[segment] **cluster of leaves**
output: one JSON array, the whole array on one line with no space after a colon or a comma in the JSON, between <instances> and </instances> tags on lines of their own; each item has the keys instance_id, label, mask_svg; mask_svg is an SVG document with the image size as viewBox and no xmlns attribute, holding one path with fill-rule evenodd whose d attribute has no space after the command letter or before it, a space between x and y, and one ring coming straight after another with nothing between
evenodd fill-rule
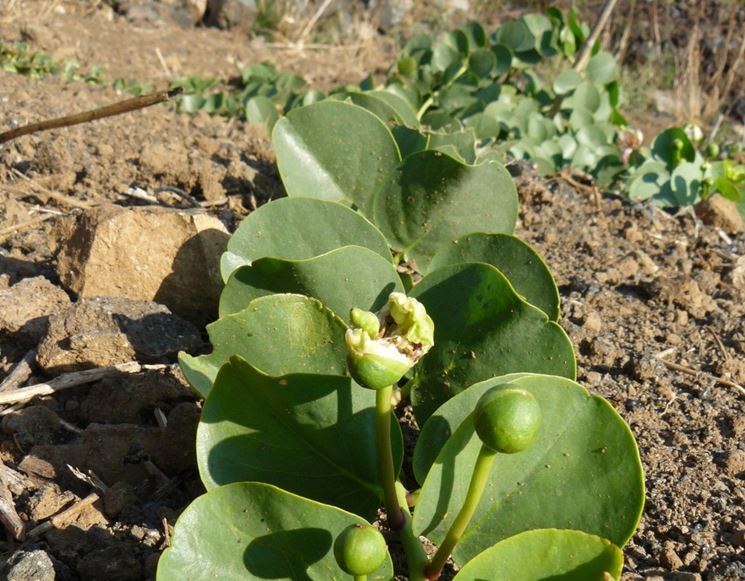
<instances>
[{"instance_id":1,"label":"cluster of leaves","mask_svg":"<svg viewBox=\"0 0 745 581\"><path fill-rule=\"evenodd\" d=\"M0 37L0 67L3 71L11 73L25 75L35 79L50 75L63 75L67 81L82 81L97 84L102 82L103 67L95 66L88 71L80 72L80 65L72 60L65 62L58 61L48 54L30 51L28 45L22 41L6 45Z\"/></svg>"},{"instance_id":2,"label":"cluster of leaves","mask_svg":"<svg viewBox=\"0 0 745 581\"><path fill-rule=\"evenodd\" d=\"M730 160L704 159L684 134L682 163L674 162L668 150L672 135L682 136L683 128L672 128L657 136L650 152L641 148L641 141L629 128L619 108L622 97L618 67L612 55L596 49L583 68L577 71L568 61L586 40L589 30L572 9L565 13L553 7L544 14L529 14L501 25L491 36L475 21L435 38L422 34L414 35L405 46L384 84L376 88L369 77L359 85L339 87L327 95L309 89L302 78L264 63L246 68L236 90L218 90L214 82L192 78L182 85L191 93L182 102L182 110L234 115L272 127L280 116L297 107L327 98L351 101L398 125L392 129L403 152L410 152L422 146L422 140L407 129L425 133L432 146L445 149L468 163L510 157L532 160L540 173L549 174L568 166L593 175L601 187L617 186L635 200L650 198L656 204L673 207L688 206L717 192L734 201L742 200L739 169Z\"/></svg>"},{"instance_id":3,"label":"cluster of leaves","mask_svg":"<svg viewBox=\"0 0 745 581\"><path fill-rule=\"evenodd\" d=\"M736 203L739 212L745 217L745 166L728 159L721 160L718 146L710 144L700 152L697 146L702 141L700 129L692 125L685 128L675 127L666 130L657 136L649 149L640 147L631 157L632 167L629 172L628 182L628 195L633 200L651 199L655 203L664 207L681 207L690 206L717 194Z\"/></svg>"},{"instance_id":4,"label":"cluster of leaves","mask_svg":"<svg viewBox=\"0 0 745 581\"><path fill-rule=\"evenodd\" d=\"M480 452L472 413L480 397L493 387L506 384L528 391L540 404L544 423L537 441L527 452L498 455L474 517L453 552L460 581L488 577L531 579L582 572L582 578L620 577L621 549L633 533L641 513L645 490L638 451L627 425L606 401L575 383L575 358L569 339L558 324L559 295L551 273L534 249L512 234L517 216L517 195L511 178L500 162L466 163L476 152L445 133L432 133L416 124L416 112L404 97L386 91L349 94L352 103L331 99L293 110L274 124L273 137L279 170L289 197L273 201L249 215L231 238L220 265L225 285L219 304L220 319L207 327L214 351L199 357L180 354L181 368L192 386L206 398L197 434L198 471L208 492L188 507L178 521L171 546L159 561L158 578L341 578L332 550L333 541L346 527L374 519L383 497L383 477L376 444L377 393L359 386L349 375L344 337L353 307L377 312L392 292L404 292L422 303L434 322L434 346L405 379L398 395L410 398L421 431L413 457L413 473L420 486L412 516L401 499L407 518L400 534L410 560L410 579L423 579L422 562L411 558L421 534L441 544L469 493L468 478ZM400 474L403 450L400 426L389 409L381 423L389 423L393 478ZM388 556L371 578L390 579L394 573Z\"/></svg>"}]
</instances>

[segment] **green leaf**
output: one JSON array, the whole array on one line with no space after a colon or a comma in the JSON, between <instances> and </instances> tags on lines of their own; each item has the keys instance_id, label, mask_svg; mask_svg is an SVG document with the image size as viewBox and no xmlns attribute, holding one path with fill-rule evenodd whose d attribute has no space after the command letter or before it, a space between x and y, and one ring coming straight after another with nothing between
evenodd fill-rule
<instances>
[{"instance_id":1,"label":"green leaf","mask_svg":"<svg viewBox=\"0 0 745 581\"><path fill-rule=\"evenodd\" d=\"M473 130L478 140L484 140L497 137L501 131L498 123L493 117L482 112L480 112L465 119L463 122L466 127Z\"/></svg>"},{"instance_id":2,"label":"green leaf","mask_svg":"<svg viewBox=\"0 0 745 581\"><path fill-rule=\"evenodd\" d=\"M384 100L375 95L373 95L369 92L350 92L340 94L339 97L343 97L356 105L360 106L374 114L388 126L396 126L405 124L403 120L394 107Z\"/></svg>"},{"instance_id":3,"label":"green leaf","mask_svg":"<svg viewBox=\"0 0 745 581\"><path fill-rule=\"evenodd\" d=\"M306 373L269 377L241 358L236 356L220 369L213 388L205 402L197 433L197 459L201 478L207 489L241 480L266 482L303 496L348 510L367 518L373 518L382 498L375 440L375 391L360 388L349 378ZM399 473L402 459L402 436L396 418L391 414L391 433L395 475Z\"/></svg>"},{"instance_id":4,"label":"green leaf","mask_svg":"<svg viewBox=\"0 0 745 581\"><path fill-rule=\"evenodd\" d=\"M593 125L586 125L579 130L576 135L576 139L580 145L584 145L591 148L597 148L608 143L606 135L602 129Z\"/></svg>"},{"instance_id":5,"label":"green leaf","mask_svg":"<svg viewBox=\"0 0 745 581\"><path fill-rule=\"evenodd\" d=\"M668 170L672 172L675 168L674 157L674 142L679 139L682 144L682 148L680 152L680 159L690 162L694 162L696 155L696 151L693 145L683 129L679 127L673 127L664 131L655 137L651 147L652 154L667 165Z\"/></svg>"},{"instance_id":6,"label":"green leaf","mask_svg":"<svg viewBox=\"0 0 745 581\"><path fill-rule=\"evenodd\" d=\"M289 196L314 197L356 205L364 214L369 212L374 194L387 186L400 160L400 155L394 139L386 125L372 113L352 104L328 100L294 110L276 123L273 133L273 140L280 174Z\"/></svg>"},{"instance_id":7,"label":"green leaf","mask_svg":"<svg viewBox=\"0 0 745 581\"><path fill-rule=\"evenodd\" d=\"M570 116L569 122L573 129L577 131L586 126L594 124L594 118L592 114L589 110L580 107L573 110Z\"/></svg>"},{"instance_id":8,"label":"green leaf","mask_svg":"<svg viewBox=\"0 0 745 581\"><path fill-rule=\"evenodd\" d=\"M220 298L220 317L240 311L256 298L275 293L293 293L315 298L347 322L350 310L355 307L374 312L380 310L386 303L390 292L404 292L398 274L390 262L368 249L355 246L347 246L308 260L295 261L270 258L261 259L248 266L241 267L232 274Z\"/></svg>"},{"instance_id":9,"label":"green leaf","mask_svg":"<svg viewBox=\"0 0 745 581\"><path fill-rule=\"evenodd\" d=\"M658 194L661 190L664 184L669 181L669 175L664 162L650 160L641 165L632 176L628 183L629 199L639 201L650 198Z\"/></svg>"},{"instance_id":10,"label":"green leaf","mask_svg":"<svg viewBox=\"0 0 745 581\"><path fill-rule=\"evenodd\" d=\"M495 54L497 61L494 73L497 76L501 76L509 70L512 62L512 54L507 47L499 44L495 44L490 47L490 50Z\"/></svg>"},{"instance_id":11,"label":"green leaf","mask_svg":"<svg viewBox=\"0 0 745 581\"><path fill-rule=\"evenodd\" d=\"M257 96L248 100L245 105L244 112L246 119L251 123L264 124L271 129L278 119L279 115L274 102L267 97Z\"/></svg>"},{"instance_id":12,"label":"green leaf","mask_svg":"<svg viewBox=\"0 0 745 581\"><path fill-rule=\"evenodd\" d=\"M217 579L281 579L285 580L312 579L345 579L349 577L337 566L333 551L333 540L347 527L354 524L367 524L364 520L345 511L300 497L269 485L253 482L241 482L214 489L198 498L183 511L176 524L170 547L164 551L158 563L157 580L162 581L205 581ZM393 565L388 556L384 562L368 579L386 581L393 577Z\"/></svg>"},{"instance_id":13,"label":"green leaf","mask_svg":"<svg viewBox=\"0 0 745 581\"><path fill-rule=\"evenodd\" d=\"M191 385L204 397L208 394L219 369L235 354L240 355L260 370L271 375L281 375L291 373L314 373L343 376L347 375L346 350L343 339L346 326L339 317L316 300L304 296L283 294L267 296L256 299L242 311L226 316L206 327L213 347L213 353L194 357L183 352L179 353L179 361L182 371Z\"/></svg>"},{"instance_id":14,"label":"green leaf","mask_svg":"<svg viewBox=\"0 0 745 581\"><path fill-rule=\"evenodd\" d=\"M719 176L714 183L714 188L721 196L734 202L740 201L743 196L731 180L724 176Z\"/></svg>"},{"instance_id":15,"label":"green leaf","mask_svg":"<svg viewBox=\"0 0 745 581\"><path fill-rule=\"evenodd\" d=\"M597 85L605 85L615 80L618 72L614 56L607 52L601 51L596 54L589 59L585 72L590 80Z\"/></svg>"},{"instance_id":16,"label":"green leaf","mask_svg":"<svg viewBox=\"0 0 745 581\"><path fill-rule=\"evenodd\" d=\"M441 246L454 238L474 232L512 232L517 216L517 198L514 182L502 165L492 162L474 166L467 165L438 151L425 151L409 156L402 165L397 183L376 198L374 219L392 246L416 262L419 269L425 270L432 257Z\"/></svg>"},{"instance_id":17,"label":"green leaf","mask_svg":"<svg viewBox=\"0 0 745 581\"><path fill-rule=\"evenodd\" d=\"M527 51L534 47L535 40L525 23L521 20L513 20L505 23L498 28L495 34L495 43L504 45L509 48L513 53L523 51Z\"/></svg>"},{"instance_id":18,"label":"green leaf","mask_svg":"<svg viewBox=\"0 0 745 581\"><path fill-rule=\"evenodd\" d=\"M227 249L221 258L220 267L222 277L225 282L234 270L243 265L250 265L253 261L266 257L293 260L307 259L344 246L354 245L369 248L387 260L392 261L387 241L377 228L361 215L340 204L316 199L290 198L281 198L264 205L246 217L228 242Z\"/></svg>"},{"instance_id":19,"label":"green leaf","mask_svg":"<svg viewBox=\"0 0 745 581\"><path fill-rule=\"evenodd\" d=\"M578 87L583 81L581 75L572 69L568 69L561 72L554 81L553 86L554 92L558 95L563 95L569 93Z\"/></svg>"},{"instance_id":20,"label":"green leaf","mask_svg":"<svg viewBox=\"0 0 745 581\"><path fill-rule=\"evenodd\" d=\"M401 96L395 93L389 87L384 90L374 90L367 93L382 100L395 110L402 123L407 126L413 128L420 126L416 116L416 112L409 102Z\"/></svg>"},{"instance_id":21,"label":"green leaf","mask_svg":"<svg viewBox=\"0 0 745 581\"><path fill-rule=\"evenodd\" d=\"M450 265L469 262L480 262L490 264L499 270L508 278L514 289L530 303L541 309L552 320L557 321L559 316L559 293L552 275L546 264L531 246L514 236L506 234L487 234L475 233L452 241L440 249L429 265L428 272Z\"/></svg>"},{"instance_id":22,"label":"green leaf","mask_svg":"<svg viewBox=\"0 0 745 581\"><path fill-rule=\"evenodd\" d=\"M429 135L426 135L415 129L401 125L392 128L392 133L401 153L402 158L405 159L410 155L417 152L422 151L427 149L429 145Z\"/></svg>"},{"instance_id":23,"label":"green leaf","mask_svg":"<svg viewBox=\"0 0 745 581\"><path fill-rule=\"evenodd\" d=\"M470 71L478 77L482 79L488 78L497 65L497 58L494 52L487 48L482 48L471 53L468 59L468 67Z\"/></svg>"},{"instance_id":24,"label":"green leaf","mask_svg":"<svg viewBox=\"0 0 745 581\"><path fill-rule=\"evenodd\" d=\"M482 444L474 430L472 413L479 398L486 390L504 383L530 392L540 404L543 414L543 424L537 442L528 449L516 454L499 454L495 459L485 491L472 519L452 556L462 566L495 542L530 529L570 527L607 538L620 547L630 539L639 521L644 501L644 480L638 449L628 426L608 402L599 396L593 396L570 379L543 375L524 374L488 380L470 387L443 405L424 425L413 457L416 477L426 476L418 498L413 523L415 535L427 535L435 544L440 543L464 501L474 463ZM433 451L437 455L429 471L427 463Z\"/></svg>"},{"instance_id":25,"label":"green leaf","mask_svg":"<svg viewBox=\"0 0 745 581\"><path fill-rule=\"evenodd\" d=\"M554 581L572 581L603 580L606 572L614 579L620 579L623 562L622 551L606 539L575 530L539 529L524 532L506 539L477 555L462 568L455 577L453 581L476 581L486 579L508 579L512 581L540 581L550 579Z\"/></svg>"},{"instance_id":26,"label":"green leaf","mask_svg":"<svg viewBox=\"0 0 745 581\"><path fill-rule=\"evenodd\" d=\"M488 39L485 30L480 23L473 21L468 21L463 28L463 33L466 35L470 49L473 50L486 46L488 43Z\"/></svg>"},{"instance_id":27,"label":"green leaf","mask_svg":"<svg viewBox=\"0 0 745 581\"><path fill-rule=\"evenodd\" d=\"M573 378L577 372L571 343L562 329L543 312L520 298L504 275L491 265L471 263L447 266L425 276L409 294L422 302L435 323L435 345L416 368L412 388L412 402L419 426L440 405L472 384L495 376L516 372L548 373Z\"/></svg>"},{"instance_id":28,"label":"green leaf","mask_svg":"<svg viewBox=\"0 0 745 581\"><path fill-rule=\"evenodd\" d=\"M601 104L601 99L600 94L593 84L586 82L582 82L575 90L572 96L563 102L563 108L574 108L572 109L582 108L594 113L597 111Z\"/></svg>"},{"instance_id":29,"label":"green leaf","mask_svg":"<svg viewBox=\"0 0 745 581\"><path fill-rule=\"evenodd\" d=\"M429 140L428 149L442 152L457 158L466 163L470 164L474 163L475 159L476 136L474 131L470 129L463 131L452 129L445 133L433 133L429 134Z\"/></svg>"}]
</instances>

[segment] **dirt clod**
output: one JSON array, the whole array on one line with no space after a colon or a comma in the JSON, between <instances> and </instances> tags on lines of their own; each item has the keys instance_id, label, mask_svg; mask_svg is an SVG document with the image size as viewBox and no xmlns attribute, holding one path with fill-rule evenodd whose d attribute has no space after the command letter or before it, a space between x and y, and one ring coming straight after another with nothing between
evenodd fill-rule
<instances>
[{"instance_id":1,"label":"dirt clod","mask_svg":"<svg viewBox=\"0 0 745 581\"><path fill-rule=\"evenodd\" d=\"M50 318L48 330L38 349L37 362L48 374L88 367L105 367L137 359L148 362L157 362L174 355L180 350L198 349L201 344L201 338L192 324L171 314L166 307L152 302L133 300L121 297L95 297L78 302L66 311Z\"/></svg>"},{"instance_id":2,"label":"dirt clod","mask_svg":"<svg viewBox=\"0 0 745 581\"><path fill-rule=\"evenodd\" d=\"M220 256L226 247L228 235L222 223L210 215L155 207L125 208L109 205L83 213L72 227L70 237L62 243L57 262L59 276L65 286L80 297L115 296L159 302L169 307L171 311L201 326L215 317L221 284L218 265ZM164 173L180 165L164 152L163 163L156 168Z\"/></svg>"}]
</instances>

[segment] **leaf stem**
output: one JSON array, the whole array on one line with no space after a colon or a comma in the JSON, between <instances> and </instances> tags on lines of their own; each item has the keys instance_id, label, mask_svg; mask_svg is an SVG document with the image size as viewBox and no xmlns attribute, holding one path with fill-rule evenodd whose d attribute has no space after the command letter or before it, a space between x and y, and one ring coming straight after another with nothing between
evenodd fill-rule
<instances>
[{"instance_id":1,"label":"leaf stem","mask_svg":"<svg viewBox=\"0 0 745 581\"><path fill-rule=\"evenodd\" d=\"M429 561L425 552L422 544L414 533L412 523L412 517L406 499L407 491L400 482L396 482L396 489L399 506L401 507L404 520L404 525L398 532L399 538L406 554L409 572L409 581L426 581L424 572Z\"/></svg>"},{"instance_id":2,"label":"leaf stem","mask_svg":"<svg viewBox=\"0 0 745 581\"><path fill-rule=\"evenodd\" d=\"M376 415L375 419L379 469L380 476L384 494L384 501L387 514L388 524L392 530L400 530L404 525L404 516L396 494L396 477L394 473L394 467L391 443L391 428L392 398L393 386L389 386L376 391Z\"/></svg>"},{"instance_id":3,"label":"leaf stem","mask_svg":"<svg viewBox=\"0 0 745 581\"><path fill-rule=\"evenodd\" d=\"M448 88L467 72L468 69L467 64L464 63L456 74L445 84L437 90L432 93L424 102L417 112L417 120L420 121L429 108L433 103L436 96L438 96L443 89Z\"/></svg>"},{"instance_id":4,"label":"leaf stem","mask_svg":"<svg viewBox=\"0 0 745 581\"><path fill-rule=\"evenodd\" d=\"M443 541L438 548L430 564L426 567L425 572L427 579L437 579L454 548L462 536L474 513L479 503L489 477L492 464L497 452L482 444L474 467L472 476L464 504L450 528Z\"/></svg>"}]
</instances>

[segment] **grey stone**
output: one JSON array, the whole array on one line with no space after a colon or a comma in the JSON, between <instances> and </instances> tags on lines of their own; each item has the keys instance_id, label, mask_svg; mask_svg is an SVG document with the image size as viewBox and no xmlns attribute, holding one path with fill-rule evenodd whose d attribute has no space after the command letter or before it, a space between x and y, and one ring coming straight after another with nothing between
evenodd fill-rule
<instances>
[{"instance_id":1,"label":"grey stone","mask_svg":"<svg viewBox=\"0 0 745 581\"><path fill-rule=\"evenodd\" d=\"M20 551L14 554L9 560L8 565L7 581L55 581L56 575L53 562L49 555L44 550L34 550L32 551Z\"/></svg>"}]
</instances>

